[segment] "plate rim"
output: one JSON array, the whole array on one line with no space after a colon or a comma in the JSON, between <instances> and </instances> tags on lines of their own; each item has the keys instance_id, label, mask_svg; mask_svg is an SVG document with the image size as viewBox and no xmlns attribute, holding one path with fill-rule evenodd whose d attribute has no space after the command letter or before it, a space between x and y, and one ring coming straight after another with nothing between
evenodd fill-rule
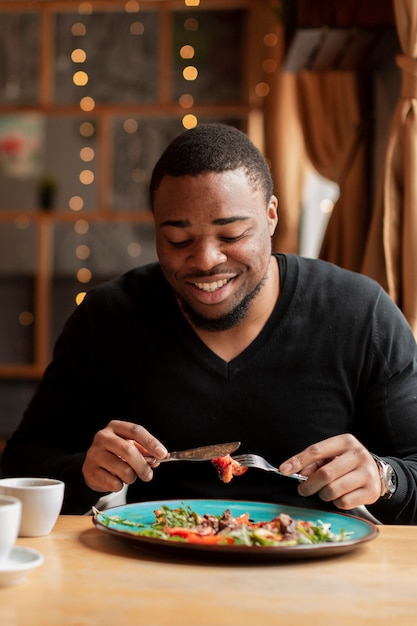
<instances>
[{"instance_id":1,"label":"plate rim","mask_svg":"<svg viewBox=\"0 0 417 626\"><path fill-rule=\"evenodd\" d=\"M106 509L93 515L93 523L97 529L126 540L134 541L143 548L164 551L180 553L196 553L208 555L236 556L248 558L266 557L276 559L302 558L338 554L355 549L365 543L378 537L379 533L378 526L371 521L349 513L282 504L274 502L211 498L177 498L173 499L155 500L127 503ZM248 546L220 544L195 544L187 542L178 542L160 538L148 537L130 531L110 527L101 522L98 518L100 514L109 515L116 515L120 509L139 507L158 507L181 503L185 505L192 503L205 503L222 503L222 507L227 508L227 504L248 507L258 505L277 507L282 507L284 513L290 509L294 511L300 511L300 516L307 515L314 516L315 520L319 519L320 515L330 515L338 518L354 519L369 530L366 534L356 539L352 538L345 541L314 544L301 544L294 546Z\"/></svg>"}]
</instances>

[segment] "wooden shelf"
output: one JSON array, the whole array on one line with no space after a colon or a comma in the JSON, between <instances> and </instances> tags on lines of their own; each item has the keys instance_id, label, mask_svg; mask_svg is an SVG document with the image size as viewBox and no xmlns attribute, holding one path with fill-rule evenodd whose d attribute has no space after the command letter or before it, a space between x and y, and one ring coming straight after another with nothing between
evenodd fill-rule
<instances>
[{"instance_id":1,"label":"wooden shelf","mask_svg":"<svg viewBox=\"0 0 417 626\"><path fill-rule=\"evenodd\" d=\"M35 113L49 120L75 120L77 129L81 118L94 118L97 129L94 166L95 188L89 196L89 204L77 213L64 206L44 211L29 207L20 209L4 206L0 211L0 228L10 225L17 226L22 217L30 226L30 245L35 251L24 266L30 275L32 293L28 295L28 302L33 296L33 335L30 339L33 363L14 363L0 363L0 381L40 379L50 359L52 324L59 316L53 316L53 284L56 279L54 236L82 219L98 227L109 225L152 225L153 218L150 210L120 210L112 208L110 198L116 194L112 179L115 175L113 152L118 148L113 140L111 120L132 117L144 119L171 119L178 123L186 113L192 113L201 119L238 119L252 138L253 118L261 121L255 127L261 127L266 101L255 93L256 85L267 78L262 69L265 51L262 42L269 25L276 26L269 0L205 0L201 7L186 7L183 0L145 0L139 3L138 19L145 12L158 13L156 43L155 48L160 67L151 78L155 83L156 101L136 98L130 103L97 98L93 110L88 112L81 109L78 93L93 96L94 92L74 90L73 71L80 68L71 65L70 51L77 42L71 42L72 33L68 24L68 46L63 48L62 41L54 29L64 23L67 15L73 13L83 19L82 4L77 0L0 0L0 13L7 16L23 14L32 34L31 45L34 49L39 40L39 50L32 53L34 61L30 74L35 82L30 87L24 82L24 71L20 78L30 96L25 102L1 100L0 116L16 116ZM205 11L238 11L243 17L241 27L242 53L238 57L239 69L235 76L241 76L240 95L230 101L225 97L215 102L206 102L200 97L190 110L180 106L174 87L174 42L176 37L174 11L193 14L201 9ZM92 17L84 39L79 37L80 46L95 52L97 41L102 47L104 57L113 41L112 34L105 29L94 31ZM98 0L90 4L95 12L118 12L120 19L125 20L127 0ZM80 171L76 169L76 177L69 179L68 170L64 169L69 192L61 195L59 201L63 205L74 194ZM89 71L100 70L100 54L86 59ZM19 46L6 47L3 43L6 60ZM59 101L64 102L64 94L68 94L67 103L55 103L55 90L60 95ZM59 79L64 80L65 91L58 92ZM56 65L54 56L57 49L62 65ZM120 75L114 72L108 75L118 83ZM210 74L211 80L220 88L218 77ZM123 198L118 207L132 206ZM207 24L205 34L217 33ZM99 94L103 79L99 80L95 84ZM33 35L33 27L39 28L39 37ZM64 15L61 21L55 19L55 13ZM229 80L227 82L224 92L230 94ZM228 32L229 47L233 32ZM282 47L277 45L280 61ZM191 88L184 80L184 90ZM10 268L12 261L8 260L6 267ZM88 288L80 283L80 290ZM102 24L102 15L96 23ZM14 355L12 348L6 354ZM30 103L37 96L37 103ZM80 161L80 169L86 166Z\"/></svg>"}]
</instances>

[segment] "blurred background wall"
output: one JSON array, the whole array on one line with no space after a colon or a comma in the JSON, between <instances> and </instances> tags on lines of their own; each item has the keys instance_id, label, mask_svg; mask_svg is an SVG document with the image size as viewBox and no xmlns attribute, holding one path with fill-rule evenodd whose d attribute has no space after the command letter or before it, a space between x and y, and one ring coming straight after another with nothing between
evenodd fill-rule
<instances>
[{"instance_id":1,"label":"blurred background wall","mask_svg":"<svg viewBox=\"0 0 417 626\"><path fill-rule=\"evenodd\" d=\"M371 102L372 143L369 167L372 195L385 143L388 123L399 91L399 78L393 59L397 44L391 3L363 0L361 14L353 6L346 16L346 3L257 0L173 0L35 1L0 1L0 440L4 441L16 425L52 353L53 345L68 315L81 302L87 289L135 266L156 260L147 186L153 166L166 144L178 133L203 121L221 121L236 126L248 134L272 163L274 156L267 148L277 140L272 130L281 72L322 71L360 72ZM317 256L328 219L339 192L338 185L311 168L301 190L297 251L308 256ZM346 32L356 47L349 64L341 67L341 51L348 50ZM365 66L370 57L365 41L375 50L374 64ZM321 67L316 54L322 49ZM358 35L366 31L368 39Z\"/></svg>"}]
</instances>

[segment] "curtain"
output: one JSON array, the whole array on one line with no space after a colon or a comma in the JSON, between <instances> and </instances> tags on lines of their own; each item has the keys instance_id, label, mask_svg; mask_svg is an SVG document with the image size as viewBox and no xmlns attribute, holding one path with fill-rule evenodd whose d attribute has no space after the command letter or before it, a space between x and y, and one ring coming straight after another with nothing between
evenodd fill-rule
<instances>
[{"instance_id":1,"label":"curtain","mask_svg":"<svg viewBox=\"0 0 417 626\"><path fill-rule=\"evenodd\" d=\"M416 0L394 0L396 25L402 53L395 58L402 75L402 84L401 93L390 124L385 158L361 271L379 281L402 310L417 337L417 4Z\"/></svg>"},{"instance_id":2,"label":"curtain","mask_svg":"<svg viewBox=\"0 0 417 626\"><path fill-rule=\"evenodd\" d=\"M314 168L323 176L337 183L340 189L340 196L335 205L326 230L319 257L351 270L358 271L362 262L370 217L369 200L368 149L369 145L366 103L367 99L361 88L360 78L352 72L325 71L320 73L312 72L301 72L298 77L299 99L299 106L307 153Z\"/></svg>"},{"instance_id":3,"label":"curtain","mask_svg":"<svg viewBox=\"0 0 417 626\"><path fill-rule=\"evenodd\" d=\"M274 250L298 253L299 248L302 199L306 174L312 166L323 176L337 183L340 188L340 197L334 208L327 227L319 257L355 271L359 271L363 258L370 218L368 160L368 127L367 98L360 86L361 82L356 74L348 72L306 72L296 73L278 73L270 95L270 113L267 117L265 140L266 155L270 162L279 202L279 223L273 241Z\"/></svg>"},{"instance_id":4,"label":"curtain","mask_svg":"<svg viewBox=\"0 0 417 626\"><path fill-rule=\"evenodd\" d=\"M278 210L279 220L273 239L273 249L280 252L297 253L299 249L299 229L304 183L308 164L304 146L303 133L297 109L297 75L288 73L278 73L272 87L269 99L270 114L266 116L265 143L265 152L270 165L279 204Z\"/></svg>"}]
</instances>

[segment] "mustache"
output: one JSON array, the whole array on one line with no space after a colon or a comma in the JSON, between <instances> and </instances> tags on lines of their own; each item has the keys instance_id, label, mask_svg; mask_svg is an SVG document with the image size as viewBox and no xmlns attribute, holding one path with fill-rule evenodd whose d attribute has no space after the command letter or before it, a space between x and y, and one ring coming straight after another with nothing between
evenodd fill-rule
<instances>
[{"instance_id":1,"label":"mustache","mask_svg":"<svg viewBox=\"0 0 417 626\"><path fill-rule=\"evenodd\" d=\"M230 276L234 277L238 275L238 272L233 270L227 269L229 270L223 270L219 267L206 271L199 271L196 273L190 273L185 275L181 275L180 278L184 280L197 280L201 278L208 278L214 276L218 276L220 273L224 277Z\"/></svg>"}]
</instances>

